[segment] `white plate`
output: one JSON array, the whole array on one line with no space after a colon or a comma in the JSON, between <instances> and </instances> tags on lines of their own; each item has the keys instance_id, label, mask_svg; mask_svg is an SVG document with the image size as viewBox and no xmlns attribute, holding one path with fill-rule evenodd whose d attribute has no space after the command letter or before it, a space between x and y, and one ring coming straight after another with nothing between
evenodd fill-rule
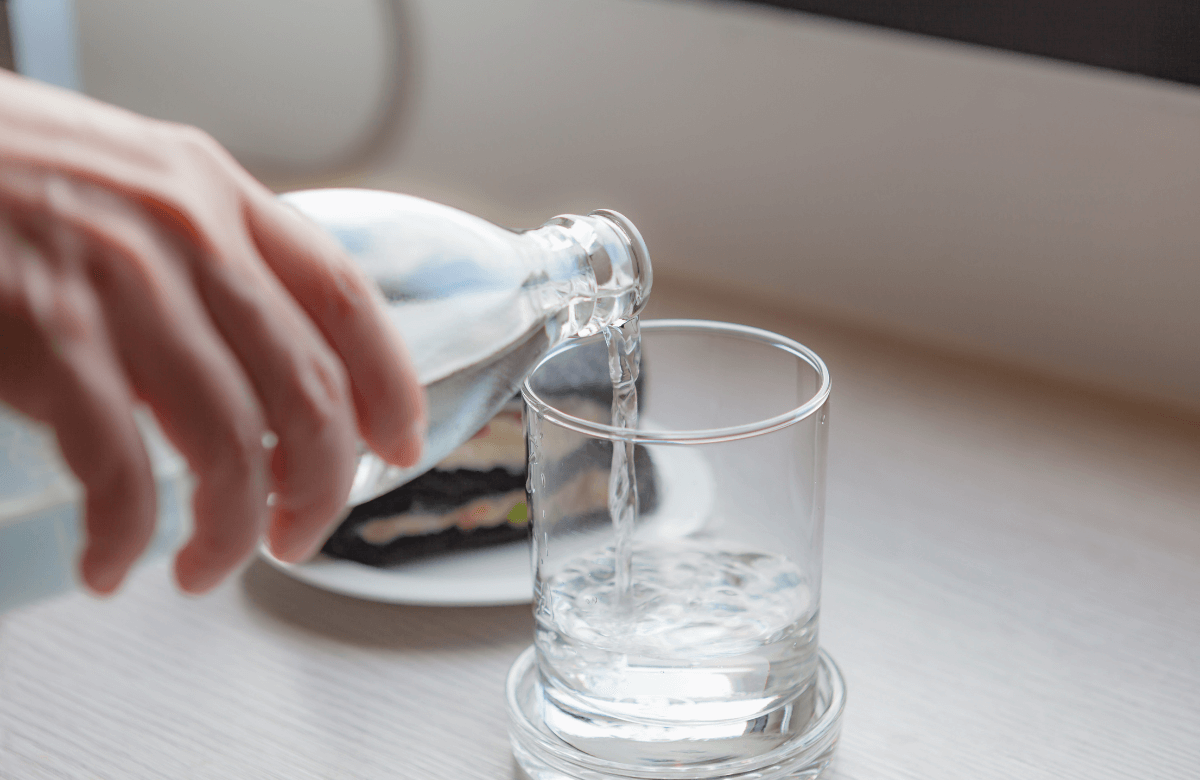
<instances>
[{"instance_id":1,"label":"white plate","mask_svg":"<svg viewBox=\"0 0 1200 780\"><path fill-rule=\"evenodd\" d=\"M320 555L304 564L288 564L274 558L262 547L262 556L275 567L299 580L326 590L363 599L387 603L435 606L490 606L529 603L532 599L532 581L529 545L525 543L511 543L494 547L445 554L388 568L378 568ZM661 502L655 514L656 519L643 529L642 534L658 537L682 536L701 528L708 520L714 497L711 470L701 453L685 447L659 447L653 453Z\"/></svg>"}]
</instances>

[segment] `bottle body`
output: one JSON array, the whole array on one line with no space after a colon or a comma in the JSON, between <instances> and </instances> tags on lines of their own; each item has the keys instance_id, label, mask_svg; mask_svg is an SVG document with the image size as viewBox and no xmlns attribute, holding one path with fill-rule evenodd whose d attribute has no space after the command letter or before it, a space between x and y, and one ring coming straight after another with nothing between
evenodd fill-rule
<instances>
[{"instance_id":1,"label":"bottle body","mask_svg":"<svg viewBox=\"0 0 1200 780\"><path fill-rule=\"evenodd\" d=\"M391 319L405 342L427 395L429 426L421 461L409 470L391 466L363 449L348 503L357 504L378 496L431 468L479 430L519 389L521 383L541 357L566 337L591 334L636 315L644 303L652 281L646 249L634 227L614 212L597 212L586 217L560 216L538 229L516 233L450 207L399 194L366 190L336 189L290 193L281 198L335 237L382 293Z\"/></svg>"}]
</instances>

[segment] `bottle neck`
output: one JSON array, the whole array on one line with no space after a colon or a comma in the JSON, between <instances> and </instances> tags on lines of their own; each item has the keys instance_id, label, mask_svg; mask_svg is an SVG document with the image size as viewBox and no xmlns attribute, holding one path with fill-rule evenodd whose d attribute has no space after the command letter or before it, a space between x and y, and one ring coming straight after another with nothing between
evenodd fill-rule
<instances>
[{"instance_id":1,"label":"bottle neck","mask_svg":"<svg viewBox=\"0 0 1200 780\"><path fill-rule=\"evenodd\" d=\"M589 282L583 299L572 302L572 313L562 331L563 337L593 335L606 326L617 326L638 315L646 303L652 284L652 271L645 243L636 227L624 216L614 211L598 210L586 216L566 215L556 217L532 233L541 234L543 240L570 247L573 261L586 268Z\"/></svg>"}]
</instances>

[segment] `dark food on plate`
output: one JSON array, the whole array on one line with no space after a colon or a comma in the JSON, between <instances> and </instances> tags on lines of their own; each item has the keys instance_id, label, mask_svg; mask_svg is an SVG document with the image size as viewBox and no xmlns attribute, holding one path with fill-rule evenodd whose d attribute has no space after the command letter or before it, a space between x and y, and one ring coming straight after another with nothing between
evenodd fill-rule
<instances>
[{"instance_id":1,"label":"dark food on plate","mask_svg":"<svg viewBox=\"0 0 1200 780\"><path fill-rule=\"evenodd\" d=\"M432 470L386 494L354 508L321 549L324 554L381 568L438 553L483 547L524 540L529 532L525 493L526 461L521 399L513 399L487 426ZM576 449L555 459L549 467L568 470L572 477L561 482L571 494L555 496L574 511L560 520L590 528L608 522L607 498L612 449L607 441L582 440ZM544 371L539 377L539 391L554 396L554 405L578 417L607 421L612 391L606 374L591 376L582 361L559 359L549 364L560 371ZM636 446L634 460L638 483L640 512L651 512L657 503L656 476L647 449Z\"/></svg>"}]
</instances>

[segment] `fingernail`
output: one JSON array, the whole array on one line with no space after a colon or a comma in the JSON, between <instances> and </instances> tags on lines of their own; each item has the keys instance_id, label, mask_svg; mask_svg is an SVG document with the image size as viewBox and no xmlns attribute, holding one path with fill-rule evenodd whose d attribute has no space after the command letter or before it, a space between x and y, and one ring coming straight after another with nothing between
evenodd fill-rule
<instances>
[{"instance_id":1,"label":"fingernail","mask_svg":"<svg viewBox=\"0 0 1200 780\"><path fill-rule=\"evenodd\" d=\"M296 532L293 517L285 510L277 510L272 520L267 536L268 547L275 558L286 563L301 563L313 556L323 544L323 539L319 538L314 540ZM344 515L337 520L339 525Z\"/></svg>"},{"instance_id":2,"label":"fingernail","mask_svg":"<svg viewBox=\"0 0 1200 780\"><path fill-rule=\"evenodd\" d=\"M208 571L194 560L196 556L189 546L178 552L174 562L175 579L181 590L192 595L199 595L207 592L217 585L222 579L222 572L215 572Z\"/></svg>"},{"instance_id":3,"label":"fingernail","mask_svg":"<svg viewBox=\"0 0 1200 780\"><path fill-rule=\"evenodd\" d=\"M377 449L376 452L387 462L399 467L406 468L416 465L420 459L427 433L427 422L423 417L412 422L404 433L396 437L386 449Z\"/></svg>"},{"instance_id":4,"label":"fingernail","mask_svg":"<svg viewBox=\"0 0 1200 780\"><path fill-rule=\"evenodd\" d=\"M286 535L282 538L271 535L268 539L268 546L273 557L280 561L287 563L297 563L300 555L304 550L299 550L292 540L286 538Z\"/></svg>"},{"instance_id":5,"label":"fingernail","mask_svg":"<svg viewBox=\"0 0 1200 780\"><path fill-rule=\"evenodd\" d=\"M118 566L98 560L91 556L86 556L81 565L82 579L87 588L96 596L109 596L119 587L124 578L124 571Z\"/></svg>"}]
</instances>

